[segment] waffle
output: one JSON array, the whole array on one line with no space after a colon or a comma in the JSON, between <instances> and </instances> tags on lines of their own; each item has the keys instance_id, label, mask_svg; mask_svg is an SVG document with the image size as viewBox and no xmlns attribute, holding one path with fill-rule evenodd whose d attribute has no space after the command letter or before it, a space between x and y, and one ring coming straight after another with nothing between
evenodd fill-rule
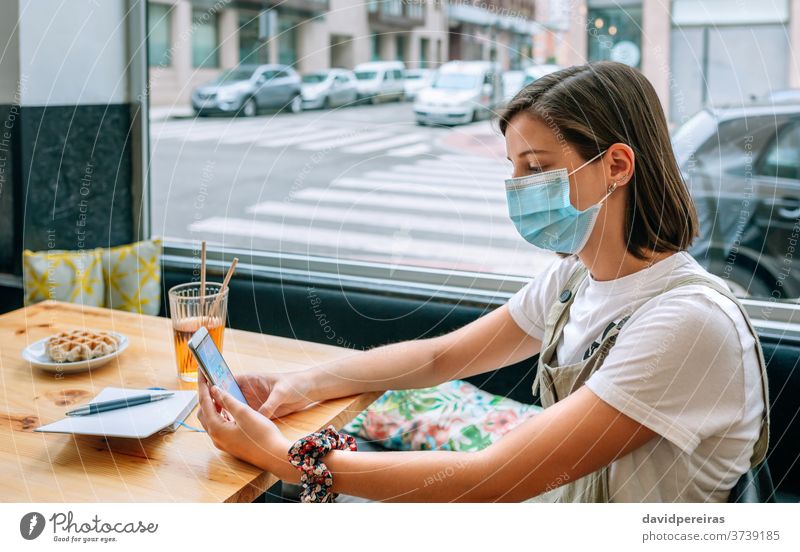
<instances>
[{"instance_id":1,"label":"waffle","mask_svg":"<svg viewBox=\"0 0 800 552\"><path fill-rule=\"evenodd\" d=\"M62 332L49 338L45 347L45 352L53 362L73 362L89 360L107 355L116 351L119 345L119 338L107 332L87 330L75 330Z\"/></svg>"}]
</instances>

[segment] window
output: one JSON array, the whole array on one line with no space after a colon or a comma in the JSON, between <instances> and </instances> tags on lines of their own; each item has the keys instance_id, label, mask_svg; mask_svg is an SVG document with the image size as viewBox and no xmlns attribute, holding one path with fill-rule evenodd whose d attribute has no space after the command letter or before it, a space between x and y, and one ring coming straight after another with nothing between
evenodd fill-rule
<instances>
[{"instance_id":1,"label":"window","mask_svg":"<svg viewBox=\"0 0 800 552\"><path fill-rule=\"evenodd\" d=\"M759 174L766 176L772 176L787 179L800 180L800 124L794 123L789 125L779 134L777 138L767 149L759 165Z\"/></svg>"},{"instance_id":2,"label":"window","mask_svg":"<svg viewBox=\"0 0 800 552\"><path fill-rule=\"evenodd\" d=\"M703 112L687 123L686 129L675 133L676 152L696 151L693 155L682 155L682 169L692 194L700 224L700 235L689 250L708 270L724 278L737 295L760 297L797 297L798 277L783 272L787 256L793 257L793 228L800 214L800 115L772 114L757 115L731 111L719 124Z\"/></svg>"},{"instance_id":3,"label":"window","mask_svg":"<svg viewBox=\"0 0 800 552\"><path fill-rule=\"evenodd\" d=\"M263 18L256 3L238 2L235 26L219 12L172 10L169 33L159 28L157 6L148 19L159 39L196 24L192 37L193 57L172 55L170 76L152 84L150 162L151 233L191 247L206 238L214 247L239 248L280 265L291 258L296 269L321 264L340 274L347 271L441 283L457 272L465 288L478 289L474 281L491 282L504 291L535 275L556 259L556 255L535 249L520 238L509 218L503 182L512 173L493 119L475 111L476 97L490 83L493 101L501 96L504 73L438 67L449 58L487 62L494 56L510 64L521 39L506 31L476 45L461 38L477 34L473 24L435 17L413 32L402 26L381 27L371 9L406 12L409 2L366 2L355 7L360 18L313 17L277 2ZM691 253L751 296L769 297L791 238L791 218L800 207L800 112L786 104L776 110L755 101L744 117L722 109L706 112L707 122L687 145L684 132L675 134L675 147L701 219L702 236ZM613 49L625 40L640 45L641 2L588 0L586 15L598 33L589 35L589 52L597 59L636 59L629 44ZM752 78L759 65L758 49L735 49L741 59L723 69L741 77L742 86L773 81ZM688 55L672 56L668 40L661 35L664 60L659 69L702 75L701 63ZM781 292L783 298L800 296L800 272L793 270ZM403 59L418 78L405 80L396 60ZM741 263L726 269L727 255L735 245ZM198 57L209 60L207 71L191 70ZM646 76L657 85L663 75L643 66ZM544 59L575 48L569 47L541 53ZM668 84L657 92L666 99L674 92ZM688 99L697 91L688 85L682 89ZM268 85L249 78L259 72ZM739 217L746 200L750 206L746 216ZM603 46L600 35L610 37L610 46ZM787 57L797 48L784 43ZM765 36L757 27L753 36Z\"/></svg>"},{"instance_id":4,"label":"window","mask_svg":"<svg viewBox=\"0 0 800 552\"><path fill-rule=\"evenodd\" d=\"M377 61L381 59L380 52L380 34L373 34L371 37L371 57L372 61Z\"/></svg>"},{"instance_id":5,"label":"window","mask_svg":"<svg viewBox=\"0 0 800 552\"><path fill-rule=\"evenodd\" d=\"M238 31L239 45L239 61L242 63L267 63L269 60L269 43L266 38L261 36L261 24L260 20L263 16L255 12L239 12L239 27Z\"/></svg>"},{"instance_id":6,"label":"window","mask_svg":"<svg viewBox=\"0 0 800 552\"><path fill-rule=\"evenodd\" d=\"M641 5L622 7L596 8L589 9L588 16L588 54L589 60L612 60L624 63L639 68L641 63L642 31L642 9Z\"/></svg>"},{"instance_id":7,"label":"window","mask_svg":"<svg viewBox=\"0 0 800 552\"><path fill-rule=\"evenodd\" d=\"M406 37L402 35L397 35L395 38L396 56L396 60L401 61L405 60L406 48Z\"/></svg>"},{"instance_id":8,"label":"window","mask_svg":"<svg viewBox=\"0 0 800 552\"><path fill-rule=\"evenodd\" d=\"M400 16L402 15L403 6L403 2L400 0L384 0L383 5L383 9L384 13L391 15Z\"/></svg>"},{"instance_id":9,"label":"window","mask_svg":"<svg viewBox=\"0 0 800 552\"><path fill-rule=\"evenodd\" d=\"M294 65L297 59L297 51L298 29L299 21L295 19L278 14L278 62L285 65Z\"/></svg>"},{"instance_id":10,"label":"window","mask_svg":"<svg viewBox=\"0 0 800 552\"><path fill-rule=\"evenodd\" d=\"M209 10L197 9L196 7L193 11L192 32L192 59L193 67L198 68L215 68L219 66L218 37L217 15Z\"/></svg>"},{"instance_id":11,"label":"window","mask_svg":"<svg viewBox=\"0 0 800 552\"><path fill-rule=\"evenodd\" d=\"M428 61L430 58L429 50L430 46L430 42L428 38L420 38L420 58L419 62L420 66L424 68L429 66Z\"/></svg>"},{"instance_id":12,"label":"window","mask_svg":"<svg viewBox=\"0 0 800 552\"><path fill-rule=\"evenodd\" d=\"M151 67L167 67L171 65L171 12L168 5L150 2L148 4L148 62Z\"/></svg>"}]
</instances>

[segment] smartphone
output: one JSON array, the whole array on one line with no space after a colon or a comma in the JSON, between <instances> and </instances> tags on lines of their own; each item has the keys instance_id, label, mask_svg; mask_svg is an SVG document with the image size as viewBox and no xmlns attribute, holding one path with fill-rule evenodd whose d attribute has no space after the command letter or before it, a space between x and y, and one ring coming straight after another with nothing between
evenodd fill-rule
<instances>
[{"instance_id":1,"label":"smartphone","mask_svg":"<svg viewBox=\"0 0 800 552\"><path fill-rule=\"evenodd\" d=\"M207 381L220 388L225 390L242 403L248 404L232 373L223 358L221 353L205 327L200 327L192 336L187 346L195 357L201 370Z\"/></svg>"}]
</instances>

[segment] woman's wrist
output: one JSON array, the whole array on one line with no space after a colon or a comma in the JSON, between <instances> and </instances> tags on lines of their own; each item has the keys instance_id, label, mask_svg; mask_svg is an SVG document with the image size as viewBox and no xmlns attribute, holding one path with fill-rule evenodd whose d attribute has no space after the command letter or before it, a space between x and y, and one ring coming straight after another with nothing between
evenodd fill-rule
<instances>
[{"instance_id":1,"label":"woman's wrist","mask_svg":"<svg viewBox=\"0 0 800 552\"><path fill-rule=\"evenodd\" d=\"M318 402L346 395L336 393L336 387L337 377L330 372L331 365L324 367L319 366L310 368L305 371L297 373L298 379L303 380L300 385L304 386L304 394L313 402Z\"/></svg>"},{"instance_id":2,"label":"woman's wrist","mask_svg":"<svg viewBox=\"0 0 800 552\"><path fill-rule=\"evenodd\" d=\"M296 468L291 465L287 458L287 452L294 441L291 440L279 434L277 438L272 439L264 447L264 459L258 464L261 468L271 473L282 480L294 483L299 482L299 475Z\"/></svg>"},{"instance_id":3,"label":"woman's wrist","mask_svg":"<svg viewBox=\"0 0 800 552\"><path fill-rule=\"evenodd\" d=\"M334 502L337 495L332 489L334 484L333 475L325 463L326 454L333 450L358 450L354 437L337 431L330 423L325 429L307 435L295 441L287 451L287 458L291 465L299 471L299 477L303 490L300 496L302 502Z\"/></svg>"}]
</instances>

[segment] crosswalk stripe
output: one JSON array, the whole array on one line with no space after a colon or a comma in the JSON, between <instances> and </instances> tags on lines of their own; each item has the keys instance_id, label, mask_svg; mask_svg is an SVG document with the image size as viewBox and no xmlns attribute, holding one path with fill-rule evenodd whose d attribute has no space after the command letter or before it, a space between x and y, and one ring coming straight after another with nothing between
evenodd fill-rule
<instances>
[{"instance_id":1,"label":"crosswalk stripe","mask_svg":"<svg viewBox=\"0 0 800 552\"><path fill-rule=\"evenodd\" d=\"M467 156L455 154L443 154L437 157L441 160L448 162L462 163L466 164L495 166L498 164L502 165L509 162L499 158L493 158L477 156Z\"/></svg>"},{"instance_id":2,"label":"crosswalk stripe","mask_svg":"<svg viewBox=\"0 0 800 552\"><path fill-rule=\"evenodd\" d=\"M491 201L507 201L501 189L488 187L475 189L469 189L453 185L442 186L437 184L402 182L377 181L370 179L343 177L333 181L331 185L335 187L345 187L384 192L389 191L394 192L441 196L451 196L459 198L471 197Z\"/></svg>"},{"instance_id":3,"label":"crosswalk stripe","mask_svg":"<svg viewBox=\"0 0 800 552\"><path fill-rule=\"evenodd\" d=\"M276 128L268 127L262 132L260 136L252 137L247 140L243 140L243 142L254 142L259 143L271 140L277 140L285 138L291 138L304 133L304 129L300 129L296 126L281 126ZM229 143L236 143L238 142L232 139Z\"/></svg>"},{"instance_id":4,"label":"crosswalk stripe","mask_svg":"<svg viewBox=\"0 0 800 552\"><path fill-rule=\"evenodd\" d=\"M440 175L432 175L428 176L423 174L401 173L390 171L369 171L363 175L363 177L378 180L388 180L410 182L418 182L436 184L447 184L460 186L479 187L494 187L499 186L496 179L489 179L478 177L473 178L466 175L462 177L455 175L451 177Z\"/></svg>"},{"instance_id":5,"label":"crosswalk stripe","mask_svg":"<svg viewBox=\"0 0 800 552\"><path fill-rule=\"evenodd\" d=\"M354 134L351 136L345 136L331 140L325 140L313 141L299 146L299 149L316 151L336 148L369 140L381 139L389 135L386 131L373 131L371 132L363 132Z\"/></svg>"},{"instance_id":6,"label":"crosswalk stripe","mask_svg":"<svg viewBox=\"0 0 800 552\"><path fill-rule=\"evenodd\" d=\"M380 150L387 149L417 141L425 140L429 136L421 133L412 133L410 134L404 134L383 140L361 145L353 146L343 149L344 152L352 154L372 153Z\"/></svg>"},{"instance_id":7,"label":"crosswalk stripe","mask_svg":"<svg viewBox=\"0 0 800 552\"><path fill-rule=\"evenodd\" d=\"M163 138L167 139L178 138L184 136L192 130L192 126L187 126L176 129L172 128L161 129L155 128L150 128L151 136L158 138Z\"/></svg>"},{"instance_id":8,"label":"crosswalk stripe","mask_svg":"<svg viewBox=\"0 0 800 552\"><path fill-rule=\"evenodd\" d=\"M413 145L392 149L386 152L386 155L397 157L409 157L426 153L431 149L430 145L425 143L411 144Z\"/></svg>"},{"instance_id":9,"label":"crosswalk stripe","mask_svg":"<svg viewBox=\"0 0 800 552\"><path fill-rule=\"evenodd\" d=\"M332 222L340 225L355 224L394 229L406 227L415 230L436 233L444 233L455 237L464 236L518 241L520 235L514 231L510 221L494 223L483 221L475 221L463 218L446 220L449 226L443 224L442 220L434 217L404 213L381 212L379 216L373 211L357 210L346 207L324 206L319 205L311 207L305 204L277 201L270 201L259 204L259 215L265 215L282 220L286 218L302 219L308 223L316 221Z\"/></svg>"},{"instance_id":10,"label":"crosswalk stripe","mask_svg":"<svg viewBox=\"0 0 800 552\"><path fill-rule=\"evenodd\" d=\"M409 173L435 176L440 175L463 178L465 176L481 178L488 180L495 180L510 176L510 174L504 171L489 171L460 167L435 167L421 166L416 165L402 165L391 167L391 170L401 173Z\"/></svg>"},{"instance_id":11,"label":"crosswalk stripe","mask_svg":"<svg viewBox=\"0 0 800 552\"><path fill-rule=\"evenodd\" d=\"M245 122L225 121L217 123L193 123L174 127L170 125L163 125L159 127L151 127L151 136L158 138L178 138L203 135L208 139L215 139L221 137L229 137L234 139L239 136L250 135L262 129L266 128L273 132L288 129L296 131L297 127L283 122L273 122L265 120L254 120ZM199 138L191 141L200 141Z\"/></svg>"},{"instance_id":12,"label":"crosswalk stripe","mask_svg":"<svg viewBox=\"0 0 800 552\"><path fill-rule=\"evenodd\" d=\"M190 224L189 231L218 234L225 236L238 235L253 238L264 238L277 241L281 246L288 243L298 243L303 247L318 246L334 248L339 252L344 249L352 250L358 253L368 252L384 256L388 254L392 263L404 263L406 258L434 259L443 262L464 262L465 258L476 265L489 266L499 272L517 269L509 260L515 257L514 253L525 250L523 245L511 248L502 248L411 237L408 233L412 228L403 227L390 236L375 236L362 232L325 228L315 228L311 225L288 224L247 219L220 217L214 217Z\"/></svg>"},{"instance_id":13,"label":"crosswalk stripe","mask_svg":"<svg viewBox=\"0 0 800 552\"><path fill-rule=\"evenodd\" d=\"M214 135L209 136L205 138L212 140L218 143L225 143L232 144L259 141L257 137L252 134L256 129L249 130L241 133L237 130L226 129L225 131L221 131ZM263 127L259 129L262 139L274 139L285 136L296 136L299 132L297 127ZM199 141L204 138L189 138L186 141ZM241 136L242 140L238 140Z\"/></svg>"},{"instance_id":14,"label":"crosswalk stripe","mask_svg":"<svg viewBox=\"0 0 800 552\"><path fill-rule=\"evenodd\" d=\"M257 141L261 139L272 138L282 129L278 128L278 129L267 126L264 126L248 130L238 131L234 134L230 136L222 136L219 141L226 144L239 144Z\"/></svg>"},{"instance_id":15,"label":"crosswalk stripe","mask_svg":"<svg viewBox=\"0 0 800 552\"><path fill-rule=\"evenodd\" d=\"M451 170L463 167L466 170L476 170L484 172L508 172L512 167L511 162L473 163L464 163L454 160L443 160L439 158L425 158L418 161L417 166L434 169L441 169L443 168Z\"/></svg>"},{"instance_id":16,"label":"crosswalk stripe","mask_svg":"<svg viewBox=\"0 0 800 552\"><path fill-rule=\"evenodd\" d=\"M268 139L259 141L258 144L264 147L278 147L298 144L310 140L320 140L324 138L330 138L344 134L348 131L338 127L333 129L323 130L319 131L315 130L311 133L298 132L297 130L292 134L286 137L275 139Z\"/></svg>"},{"instance_id":17,"label":"crosswalk stripe","mask_svg":"<svg viewBox=\"0 0 800 552\"><path fill-rule=\"evenodd\" d=\"M227 136L233 137L237 135L237 131L233 131L229 128L221 128L217 129L203 129L199 131L192 131L186 134L183 138L183 142L195 142L208 141L219 142Z\"/></svg>"},{"instance_id":18,"label":"crosswalk stripe","mask_svg":"<svg viewBox=\"0 0 800 552\"><path fill-rule=\"evenodd\" d=\"M507 216L507 207L504 201L463 201L441 197L441 201L432 201L430 197L423 197L375 192L359 192L325 188L306 188L295 193L292 197L297 200L307 200L312 202L311 210L314 204L343 203L350 204L354 209L362 205L379 207L383 210L394 209L406 209L418 211L429 211L439 213L443 216L457 217L467 215L473 215L487 218ZM260 213L260 203L245 209L250 213Z\"/></svg>"}]
</instances>

